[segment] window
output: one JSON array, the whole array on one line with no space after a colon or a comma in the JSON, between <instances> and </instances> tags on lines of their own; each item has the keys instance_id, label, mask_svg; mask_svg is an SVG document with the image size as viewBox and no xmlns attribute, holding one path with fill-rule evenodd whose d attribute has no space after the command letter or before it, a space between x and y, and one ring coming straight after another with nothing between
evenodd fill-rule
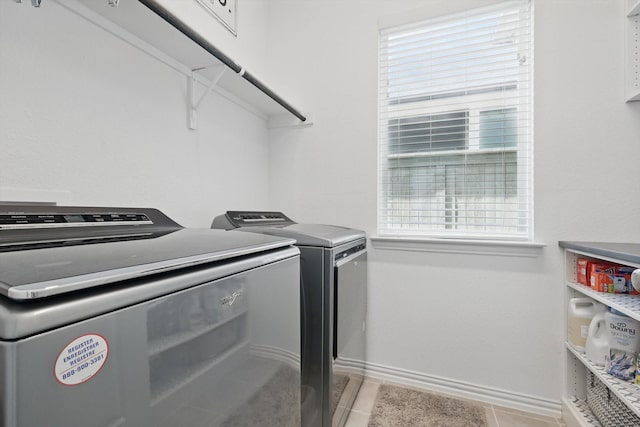
<instances>
[{"instance_id":1,"label":"window","mask_svg":"<svg viewBox=\"0 0 640 427\"><path fill-rule=\"evenodd\" d=\"M420 235L440 237L497 238L532 240L532 27L529 1L513 0L483 8L418 23L382 30L380 34L379 105L379 234L384 235Z\"/></svg>"}]
</instances>

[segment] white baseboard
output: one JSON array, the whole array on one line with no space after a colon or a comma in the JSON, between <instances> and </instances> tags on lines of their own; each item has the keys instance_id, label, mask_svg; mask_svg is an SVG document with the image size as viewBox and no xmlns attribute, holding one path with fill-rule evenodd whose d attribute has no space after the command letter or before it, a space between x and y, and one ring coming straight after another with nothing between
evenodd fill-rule
<instances>
[{"instance_id":1,"label":"white baseboard","mask_svg":"<svg viewBox=\"0 0 640 427\"><path fill-rule=\"evenodd\" d=\"M460 381L392 367L373 363L359 362L364 368L367 377L381 380L392 383L410 386L483 402L506 407L535 413L546 416L557 418L561 417L562 402L529 395ZM350 364L358 363L351 360Z\"/></svg>"}]
</instances>

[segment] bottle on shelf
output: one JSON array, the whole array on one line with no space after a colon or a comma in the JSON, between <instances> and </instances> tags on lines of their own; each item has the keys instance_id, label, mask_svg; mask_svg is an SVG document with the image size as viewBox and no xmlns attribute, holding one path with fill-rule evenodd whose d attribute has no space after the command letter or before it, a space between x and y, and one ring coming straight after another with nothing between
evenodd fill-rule
<instances>
[{"instance_id":1,"label":"bottle on shelf","mask_svg":"<svg viewBox=\"0 0 640 427\"><path fill-rule=\"evenodd\" d=\"M607 373L620 379L630 381L635 380L636 372L636 358L638 353L640 342L640 322L637 321L610 307L605 314L606 328L608 332L610 349L608 357L606 359L606 369Z\"/></svg>"},{"instance_id":2,"label":"bottle on shelf","mask_svg":"<svg viewBox=\"0 0 640 427\"><path fill-rule=\"evenodd\" d=\"M590 323L588 333L586 345L586 357L592 361L595 365L604 366L606 358L609 353L609 348L608 333L606 327L607 323L606 322L605 311L596 313Z\"/></svg>"},{"instance_id":3,"label":"bottle on shelf","mask_svg":"<svg viewBox=\"0 0 640 427\"><path fill-rule=\"evenodd\" d=\"M604 313L606 310L606 306L597 302L590 298L586 297L584 298L572 298L569 302L568 325L568 337L569 343L573 345L579 352L585 352L589 327L593 317L600 312Z\"/></svg>"}]
</instances>

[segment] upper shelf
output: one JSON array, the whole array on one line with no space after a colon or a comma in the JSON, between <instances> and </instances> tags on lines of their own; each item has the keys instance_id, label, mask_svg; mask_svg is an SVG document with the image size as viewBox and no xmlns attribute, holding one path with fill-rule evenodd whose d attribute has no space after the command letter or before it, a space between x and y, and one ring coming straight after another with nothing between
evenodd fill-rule
<instances>
[{"instance_id":1,"label":"upper shelf","mask_svg":"<svg viewBox=\"0 0 640 427\"><path fill-rule=\"evenodd\" d=\"M563 248L590 254L596 257L604 257L617 260L615 262L625 263L631 266L640 266L640 244L636 243L623 243L601 242L587 242L565 241L560 241L559 246Z\"/></svg>"},{"instance_id":2,"label":"upper shelf","mask_svg":"<svg viewBox=\"0 0 640 427\"><path fill-rule=\"evenodd\" d=\"M185 23L179 20L164 9L155 0L137 0L119 1L116 7L110 6L108 0L65 0L58 3L64 7L92 22L186 75L192 76L206 87L215 80L215 90L233 98L268 119L277 118L281 121L282 115L288 115L294 120L291 124L308 123L305 115L277 94L254 75L235 62L198 34ZM226 70L220 77L221 69Z\"/></svg>"}]
</instances>

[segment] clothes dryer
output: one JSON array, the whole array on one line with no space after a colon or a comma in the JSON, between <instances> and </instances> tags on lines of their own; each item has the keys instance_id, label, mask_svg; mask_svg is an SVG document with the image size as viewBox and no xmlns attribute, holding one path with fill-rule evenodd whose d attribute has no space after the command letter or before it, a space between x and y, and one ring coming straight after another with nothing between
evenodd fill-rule
<instances>
[{"instance_id":1,"label":"clothes dryer","mask_svg":"<svg viewBox=\"0 0 640 427\"><path fill-rule=\"evenodd\" d=\"M302 379L302 424L306 427L327 427L344 425L364 378L366 312L367 308L367 249L365 232L350 228L331 225L309 224L298 224L280 212L229 211L213 219L212 228L244 231L294 239L301 253Z\"/></svg>"}]
</instances>

